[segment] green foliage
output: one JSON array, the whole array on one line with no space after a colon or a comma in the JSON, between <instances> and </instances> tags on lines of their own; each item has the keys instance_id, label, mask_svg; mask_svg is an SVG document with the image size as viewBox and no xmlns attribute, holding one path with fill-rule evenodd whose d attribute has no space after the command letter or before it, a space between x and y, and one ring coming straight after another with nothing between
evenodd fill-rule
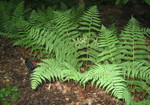
<instances>
[{"instance_id":1,"label":"green foliage","mask_svg":"<svg viewBox=\"0 0 150 105\"><path fill-rule=\"evenodd\" d=\"M144 2L150 6L150 1L148 0L144 0Z\"/></svg>"},{"instance_id":2,"label":"green foliage","mask_svg":"<svg viewBox=\"0 0 150 105\"><path fill-rule=\"evenodd\" d=\"M83 62L87 62L85 63L90 62L94 63L96 62L95 58L96 48L95 50L96 44L97 34L100 30L101 24L101 22L99 18L99 13L96 6L91 7L87 12L83 13L85 14L81 17L81 20L79 22L79 27L78 29L81 35L79 36L81 36L80 41L80 43L82 42L84 43L80 44L80 49L80 53L82 53L82 56L85 58L79 58L79 61L83 63Z\"/></svg>"},{"instance_id":3,"label":"green foliage","mask_svg":"<svg viewBox=\"0 0 150 105\"><path fill-rule=\"evenodd\" d=\"M74 8L76 7L72 8L71 12L70 16L71 14L71 21L74 21L74 23L78 23L80 20L80 16L81 18L84 13L85 6L83 5L78 6L80 7Z\"/></svg>"},{"instance_id":4,"label":"green foliage","mask_svg":"<svg viewBox=\"0 0 150 105\"><path fill-rule=\"evenodd\" d=\"M147 42L146 43L146 38L143 33L140 26L138 21L132 17L129 22L127 26L126 25L120 36L120 40L122 52L122 54L125 56L121 59L128 61L134 62L135 61L144 62L148 65L150 64L148 63L143 59L149 59L149 47L147 46L145 46Z\"/></svg>"},{"instance_id":5,"label":"green foliage","mask_svg":"<svg viewBox=\"0 0 150 105\"><path fill-rule=\"evenodd\" d=\"M100 34L99 38L100 42L98 46L100 50L101 48L101 53L96 56L98 56L97 61L98 62L102 62L106 64L107 62L107 64L110 63L119 63L121 62L121 58L124 56L120 54L122 53L120 53L121 51L119 44L119 41L117 37L116 36L115 32L111 30L106 29L103 25L100 32Z\"/></svg>"},{"instance_id":6,"label":"green foliage","mask_svg":"<svg viewBox=\"0 0 150 105\"><path fill-rule=\"evenodd\" d=\"M117 0L115 1L115 5L125 4L124 5L128 2L130 1L128 0Z\"/></svg>"},{"instance_id":7,"label":"green foliage","mask_svg":"<svg viewBox=\"0 0 150 105\"><path fill-rule=\"evenodd\" d=\"M99 65L95 66L88 71L84 73L80 82L81 82L81 84L85 85L87 82L91 80L91 82L92 86L95 82L96 83L96 87L100 86L98 87L100 88L101 86L104 90L105 87L108 92L112 91L112 95L113 93L115 97L116 96L119 99L123 98L124 91L126 90L126 86L124 78L122 76L122 71L120 70L121 68L117 65L112 65L106 64L108 65Z\"/></svg>"},{"instance_id":8,"label":"green foliage","mask_svg":"<svg viewBox=\"0 0 150 105\"><path fill-rule=\"evenodd\" d=\"M14 101L18 99L19 97L18 91L18 87L16 87L12 88L10 84L7 84L6 88L1 89L0 92L0 98L1 100L6 102L7 104L8 102L9 101Z\"/></svg>"},{"instance_id":9,"label":"green foliage","mask_svg":"<svg viewBox=\"0 0 150 105\"><path fill-rule=\"evenodd\" d=\"M32 82L31 80L32 89L36 89L37 86L41 83L42 83L42 79L44 81L48 80L51 81L55 81L57 79L64 81L69 80L71 79L76 81L77 83L80 79L80 75L82 75L73 67L68 63L64 62L60 62L54 59L46 59L48 60L43 60L43 62L38 64L40 67L39 67L35 69L34 70L31 76Z\"/></svg>"},{"instance_id":10,"label":"green foliage","mask_svg":"<svg viewBox=\"0 0 150 105\"><path fill-rule=\"evenodd\" d=\"M135 61L137 62L126 62L121 64L122 68L123 66L124 77L126 77L135 79L139 78L137 79L148 80L150 79L150 71L148 66L145 66L143 62L139 62Z\"/></svg>"},{"instance_id":11,"label":"green foliage","mask_svg":"<svg viewBox=\"0 0 150 105\"><path fill-rule=\"evenodd\" d=\"M96 6L94 6L92 7L86 12L85 13L81 18L81 21L79 23L80 25L79 30L83 31L86 37L89 37L94 34L91 32L98 31L99 31L100 23L101 22L99 18L99 13Z\"/></svg>"},{"instance_id":12,"label":"green foliage","mask_svg":"<svg viewBox=\"0 0 150 105\"><path fill-rule=\"evenodd\" d=\"M37 64L41 67L34 69L34 70L31 76L32 82L31 80L32 89L35 89L41 82L42 84L42 80L46 81L46 79L50 81L54 81L56 77L56 79L60 79L62 78L61 74L63 73L61 73L64 67L63 65L62 65L57 61L53 59L48 59L50 60L43 60L43 63L41 63Z\"/></svg>"},{"instance_id":13,"label":"green foliage","mask_svg":"<svg viewBox=\"0 0 150 105\"><path fill-rule=\"evenodd\" d=\"M24 2L19 3L15 8L16 9L12 9L12 6L13 8L15 4L11 3L10 3L7 8L7 5L4 3L6 2L2 2L1 6L2 10L0 12L2 15L0 16L0 20L2 20L2 28L1 35L5 36L9 38L14 38L16 39L21 36L18 35L26 32L27 24L24 19ZM8 11L5 11L6 10Z\"/></svg>"},{"instance_id":14,"label":"green foliage","mask_svg":"<svg viewBox=\"0 0 150 105\"><path fill-rule=\"evenodd\" d=\"M115 5L124 5L131 1L132 0L115 0ZM150 6L150 0L141 0L144 2L148 5Z\"/></svg>"},{"instance_id":15,"label":"green foliage","mask_svg":"<svg viewBox=\"0 0 150 105\"><path fill-rule=\"evenodd\" d=\"M79 73L77 72L79 68L77 66L78 62L82 59L78 60L78 57L83 56L81 55L88 54L84 51L80 51L83 49L89 47L84 45L84 42L82 43L76 38L81 36L77 30L77 26L70 22L70 18L68 18L68 14L66 10L66 12L60 12L56 11L55 13L54 11L54 20L52 20L52 29L50 29L50 31L45 29L40 31L39 28L34 31L33 29L31 34L28 35L32 35L33 41L37 41L34 43L38 44L43 45L41 46L45 45L45 48L48 53L53 53L55 57L55 59L59 62L67 62L72 65L68 67L71 68L66 70L63 73L64 76L67 76L63 79L65 80L74 79L72 80L79 81ZM93 8L88 10L89 13L84 15L85 22L80 22L80 24L86 23L89 24L88 17L89 14L94 15L93 13L95 13L95 18L91 17L91 23L90 27L89 25L86 26L86 30L88 28L89 31L93 31L91 30L94 29L94 24L95 26L100 26L101 25L97 25L99 21L97 21L96 22L96 18L98 20L97 15L96 16L97 11L96 7ZM43 81L38 81L42 78L43 80L43 77L37 76L33 72L32 80L33 88L36 88L37 85ZM41 73L44 69L42 71L42 68L39 68L39 70L35 70L37 74L42 74L38 72L36 71L41 71ZM55 68L55 72L59 71L57 72L60 73L59 69L56 69ZM84 27L83 26L78 29L84 29ZM44 77L45 78L51 81L50 78ZM40 79L35 79L38 77ZM95 21L93 22L92 21L95 19ZM94 23L98 22L97 23L96 25ZM52 77L50 74L49 77ZM90 32L87 34L91 34ZM62 72L63 70L63 69L61 70ZM33 77L35 76L36 78ZM47 74L49 74L48 72ZM45 40L46 39L48 40ZM89 41L88 42L89 44ZM45 75L45 72L44 73ZM56 77L57 79L57 76Z\"/></svg>"},{"instance_id":16,"label":"green foliage","mask_svg":"<svg viewBox=\"0 0 150 105\"><path fill-rule=\"evenodd\" d=\"M126 86L131 83L126 80L126 78L138 79L142 81L146 81L143 89L150 93L146 89L149 83L150 76L149 63L144 59L149 59L149 47L144 45L147 45L146 38L145 36L150 34L149 28L145 28L141 27L138 21L132 17L119 36L117 38L117 32L113 30L107 28L102 25L98 15L100 15L96 6L91 7L86 11L84 11L84 6L77 9L73 9L67 10L63 3L62 5L64 9L60 11L52 9L52 7L44 7L41 9L33 10L28 18L24 15L26 10L23 9L23 2L21 2L13 9L8 9L12 11L12 12L7 13L5 7L5 3L0 4L1 8L0 13L1 13L0 18L2 20L0 24L3 27L0 34L14 39L14 45L22 45L27 48L31 48L31 53L39 58L48 58L42 62L38 64L41 67L36 68L31 75L31 85L32 89L36 89L43 81L48 81L52 82L57 79L63 81L75 80L75 82L79 82L85 86L90 81L92 85L96 84L97 87L105 89L117 98L125 100L127 105L132 105L135 103L132 98L131 94ZM86 69L81 74L80 69L82 68ZM139 85L135 81L133 85Z\"/></svg>"}]
</instances>

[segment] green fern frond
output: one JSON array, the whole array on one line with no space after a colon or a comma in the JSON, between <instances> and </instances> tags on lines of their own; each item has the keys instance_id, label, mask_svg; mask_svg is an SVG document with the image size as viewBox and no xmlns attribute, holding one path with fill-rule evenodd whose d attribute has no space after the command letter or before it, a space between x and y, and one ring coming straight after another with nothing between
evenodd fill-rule
<instances>
[{"instance_id":1,"label":"green fern frond","mask_svg":"<svg viewBox=\"0 0 150 105\"><path fill-rule=\"evenodd\" d=\"M103 88L107 88L105 89L109 92L111 91L112 94L119 99L127 99L127 98L131 99L131 95L129 93L127 89L127 86L125 80L122 76L123 72L122 72L120 67L118 66L120 65L99 65L95 66L88 71L83 74L80 82L82 84L85 86L87 82L91 81L92 86L95 82L97 84L95 85ZM127 103L132 103L130 102L129 102ZM127 94L128 92L128 96ZM125 94L127 95L124 95Z\"/></svg>"},{"instance_id":2,"label":"green fern frond","mask_svg":"<svg viewBox=\"0 0 150 105\"><path fill-rule=\"evenodd\" d=\"M100 36L99 38L100 42L98 46L101 51L100 54L96 55L98 56L97 61L98 62L103 62L116 63L120 63L121 61L121 57L122 59L123 55L121 55L120 49L118 44L119 42L119 41L116 36L114 32L105 28L106 27L102 26Z\"/></svg>"},{"instance_id":3,"label":"green fern frond","mask_svg":"<svg viewBox=\"0 0 150 105\"><path fill-rule=\"evenodd\" d=\"M18 4L13 12L12 17L11 17L13 22L17 22L19 18L20 19L24 19L24 1L22 1L22 2Z\"/></svg>"},{"instance_id":4,"label":"green fern frond","mask_svg":"<svg viewBox=\"0 0 150 105\"><path fill-rule=\"evenodd\" d=\"M24 18L24 2L22 2L18 4L15 8L16 9L11 10L11 9L9 10L8 8L9 12L7 14L5 13L7 10L1 10L3 11L2 14L3 17L1 17L3 21L3 29L4 35L7 33L11 34L6 37L13 38L21 37L19 35L19 34L23 34L22 33L27 31L25 30L26 24L28 26L25 21ZM13 6L14 5L16 4L12 4L12 8ZM3 6L1 7L4 9ZM5 19L5 23L4 21Z\"/></svg>"},{"instance_id":5,"label":"green fern frond","mask_svg":"<svg viewBox=\"0 0 150 105\"><path fill-rule=\"evenodd\" d=\"M37 25L41 24L41 21L40 23L38 19L41 17L39 17L37 12L34 10L33 10L30 15L29 20L28 20L31 26L39 26Z\"/></svg>"},{"instance_id":6,"label":"green fern frond","mask_svg":"<svg viewBox=\"0 0 150 105\"><path fill-rule=\"evenodd\" d=\"M54 17L54 10L49 6L46 10L46 19L48 20L52 20Z\"/></svg>"},{"instance_id":7,"label":"green fern frond","mask_svg":"<svg viewBox=\"0 0 150 105\"><path fill-rule=\"evenodd\" d=\"M62 69L63 71L63 66L57 61L53 59L46 59L48 60L43 60L43 62L38 64L40 67L39 67L35 69L34 70L31 76L31 85L32 89L36 89L37 86L43 82L41 81L47 81L45 80L54 81L56 79L60 79L61 81L62 76L61 78Z\"/></svg>"},{"instance_id":8,"label":"green fern frond","mask_svg":"<svg viewBox=\"0 0 150 105\"><path fill-rule=\"evenodd\" d=\"M150 28L141 28L141 32L142 31L144 35L150 36Z\"/></svg>"},{"instance_id":9,"label":"green fern frond","mask_svg":"<svg viewBox=\"0 0 150 105\"><path fill-rule=\"evenodd\" d=\"M48 59L44 60L42 61L44 62L37 64L41 67L36 68L31 75L31 85L32 89L36 89L37 86L42 83L42 82L47 80L51 82L56 80L57 79L64 81L69 80L71 79L76 81L77 82L79 81L81 76L79 75L81 75L80 72L76 71L78 70L74 70L76 69L69 64L70 63L62 62L62 63L54 59Z\"/></svg>"},{"instance_id":10,"label":"green fern frond","mask_svg":"<svg viewBox=\"0 0 150 105\"><path fill-rule=\"evenodd\" d=\"M11 23L10 19L12 10L13 10L14 4L11 2L0 1L0 21L1 29L0 27L1 32L1 36L2 35L6 37L13 36L11 35L13 34L8 32L9 28L9 27Z\"/></svg>"},{"instance_id":11,"label":"green fern frond","mask_svg":"<svg viewBox=\"0 0 150 105\"><path fill-rule=\"evenodd\" d=\"M90 31L91 32L94 31L98 32L97 31L99 32L99 29L101 25L101 22L99 18L99 13L96 6L91 7L86 13L85 11L85 14L81 17L81 21L79 23L80 25L79 30L88 32L87 37L90 37L91 35Z\"/></svg>"},{"instance_id":12,"label":"green fern frond","mask_svg":"<svg viewBox=\"0 0 150 105\"><path fill-rule=\"evenodd\" d=\"M67 6L64 4L66 3L60 2L60 7L62 11L63 11L67 10Z\"/></svg>"},{"instance_id":13,"label":"green fern frond","mask_svg":"<svg viewBox=\"0 0 150 105\"><path fill-rule=\"evenodd\" d=\"M71 13L71 18L70 18L74 23L78 23L81 19L80 17L82 17L84 13L85 6L84 5L80 5L80 6L76 8L72 8Z\"/></svg>"},{"instance_id":14,"label":"green fern frond","mask_svg":"<svg viewBox=\"0 0 150 105\"><path fill-rule=\"evenodd\" d=\"M96 47L95 41L97 37L97 32L101 31L100 30L101 24L101 22L99 18L99 13L96 6L92 6L94 7L89 8L83 15L80 19L79 23L79 27L78 29L80 33L80 38L81 42L82 42L84 43L80 43L77 47L79 48L80 58L79 56L79 61L87 66L87 64L88 62L95 63L96 59L95 61L95 55L92 54L98 53L97 52L95 47Z\"/></svg>"},{"instance_id":15,"label":"green fern frond","mask_svg":"<svg viewBox=\"0 0 150 105\"><path fill-rule=\"evenodd\" d=\"M14 39L16 36L16 35L20 34L17 32L22 30L17 30L22 27L22 24L24 28L24 23L21 21L24 21L24 4L23 0L22 2L18 4L14 10L12 15L11 18L11 23L9 27L8 25L8 33L10 33L14 34Z\"/></svg>"},{"instance_id":16,"label":"green fern frond","mask_svg":"<svg viewBox=\"0 0 150 105\"><path fill-rule=\"evenodd\" d=\"M132 61L132 62L136 61L140 61L149 58L149 50L148 46L144 46L147 44L145 39L146 39L143 33L143 31L141 31L141 29L140 25L138 21L132 17L129 22L127 26L125 27L120 36L120 42L122 46L121 45L122 50L122 54L124 55L123 59L127 61ZM147 64L148 66L148 63Z\"/></svg>"},{"instance_id":17,"label":"green fern frond","mask_svg":"<svg viewBox=\"0 0 150 105\"><path fill-rule=\"evenodd\" d=\"M63 81L65 81L68 80L66 81L73 80L76 82L80 82L79 81L81 77L81 74L78 69L77 71L73 66L68 63L64 63L64 65L66 68L67 69L63 70L62 74L63 72L62 76L63 74Z\"/></svg>"},{"instance_id":18,"label":"green fern frond","mask_svg":"<svg viewBox=\"0 0 150 105\"><path fill-rule=\"evenodd\" d=\"M150 71L149 67L145 66L144 62L138 62L134 61L136 62L126 62L121 64L122 68L123 66L124 77L133 78L134 79L138 78L144 80L149 80L150 78Z\"/></svg>"},{"instance_id":19,"label":"green fern frond","mask_svg":"<svg viewBox=\"0 0 150 105\"><path fill-rule=\"evenodd\" d=\"M8 22L10 17L9 14L10 16L9 12L10 10L9 9L8 7L7 10L9 10L9 11L6 11L6 9L7 4L6 3L8 2L0 1L0 24L2 28L0 28L3 32L5 30L3 28L7 21Z\"/></svg>"}]
</instances>

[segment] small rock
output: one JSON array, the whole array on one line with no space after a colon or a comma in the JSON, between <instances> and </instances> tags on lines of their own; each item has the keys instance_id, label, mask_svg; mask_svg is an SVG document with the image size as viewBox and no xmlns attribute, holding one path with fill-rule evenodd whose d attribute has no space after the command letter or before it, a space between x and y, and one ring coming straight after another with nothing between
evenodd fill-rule
<instances>
[{"instance_id":1,"label":"small rock","mask_svg":"<svg viewBox=\"0 0 150 105\"><path fill-rule=\"evenodd\" d=\"M88 105L92 105L93 101L92 99L87 99L82 103Z\"/></svg>"},{"instance_id":2,"label":"small rock","mask_svg":"<svg viewBox=\"0 0 150 105\"><path fill-rule=\"evenodd\" d=\"M61 92L63 91L62 86L58 86L57 89L58 90Z\"/></svg>"},{"instance_id":3,"label":"small rock","mask_svg":"<svg viewBox=\"0 0 150 105\"><path fill-rule=\"evenodd\" d=\"M64 98L68 101L69 101L69 98Z\"/></svg>"},{"instance_id":4,"label":"small rock","mask_svg":"<svg viewBox=\"0 0 150 105\"><path fill-rule=\"evenodd\" d=\"M60 82L58 80L55 84L56 87L60 86Z\"/></svg>"},{"instance_id":5,"label":"small rock","mask_svg":"<svg viewBox=\"0 0 150 105\"><path fill-rule=\"evenodd\" d=\"M8 78L4 81L9 82L10 80Z\"/></svg>"}]
</instances>

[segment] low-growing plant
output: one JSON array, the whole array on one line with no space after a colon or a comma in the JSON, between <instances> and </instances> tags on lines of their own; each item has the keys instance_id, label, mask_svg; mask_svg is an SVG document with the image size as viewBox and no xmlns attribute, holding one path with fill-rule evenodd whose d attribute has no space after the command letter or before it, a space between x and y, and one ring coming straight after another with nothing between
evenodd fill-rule
<instances>
[{"instance_id":1,"label":"low-growing plant","mask_svg":"<svg viewBox=\"0 0 150 105\"><path fill-rule=\"evenodd\" d=\"M96 6L91 7L82 14L74 11L74 10L57 11L50 8L45 9L45 11L37 10L38 11L33 10L28 19L24 19L23 2L21 2L14 10L13 14L7 23L7 21L4 21L0 24L8 25L8 27L4 27L6 30L2 30L2 34L14 39L14 45L23 45L28 48L32 48L31 52L32 52L37 56L41 58L46 57L42 62L38 64L41 67L36 68L31 75L31 85L32 89L36 89L38 85L45 81L49 80L51 82L57 79L62 81L66 81L73 80L80 83L85 87L87 83L95 84L99 88L104 88L118 99L122 99L125 100L126 104L129 105L148 103L150 100L145 100L138 103L134 101L130 92L127 85L135 85L140 87L144 90L149 94L148 85L149 87L150 73L150 64L145 60L149 60L150 51L146 41L146 35L150 34L149 28L143 28L136 19L132 17L122 31L118 36L116 31L109 29L102 25L99 17L100 15L98 10ZM137 81L126 80L126 78L137 79ZM0 19L5 20L2 15L1 15ZM77 14L77 15L72 16L73 12ZM5 10L1 13L5 15ZM81 73L81 68L85 69ZM16 22L16 25L12 24ZM11 24L7 24L10 22ZM142 83L143 85L139 84Z\"/></svg>"},{"instance_id":2,"label":"low-growing plant","mask_svg":"<svg viewBox=\"0 0 150 105\"><path fill-rule=\"evenodd\" d=\"M7 103L13 101L17 100L19 97L18 91L18 87L11 88L13 87L9 84L7 84L6 88L1 89L0 92L0 100L1 100Z\"/></svg>"},{"instance_id":3,"label":"low-growing plant","mask_svg":"<svg viewBox=\"0 0 150 105\"><path fill-rule=\"evenodd\" d=\"M115 5L124 5L128 3L128 2L132 1L130 0L115 0ZM141 0L141 1L146 3L146 4L150 6L150 0ZM133 2L137 2L138 0L131 0L133 1Z\"/></svg>"}]
</instances>

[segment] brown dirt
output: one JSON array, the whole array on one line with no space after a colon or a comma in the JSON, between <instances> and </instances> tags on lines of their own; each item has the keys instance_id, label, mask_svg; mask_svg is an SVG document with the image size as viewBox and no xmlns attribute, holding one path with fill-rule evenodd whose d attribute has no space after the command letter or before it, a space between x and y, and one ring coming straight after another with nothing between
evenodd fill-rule
<instances>
[{"instance_id":1,"label":"brown dirt","mask_svg":"<svg viewBox=\"0 0 150 105\"><path fill-rule=\"evenodd\" d=\"M58 81L51 83L48 82L43 84L36 89L37 90L32 90L30 85L30 81L27 67L25 65L25 56L29 54L31 50L26 50L25 48L20 46L18 47L14 47L13 44L12 40L1 37L0 38L0 89L5 88L6 84L10 83L13 87L18 85L19 89L19 99L13 102L9 102L13 105L115 105L117 100L109 94L107 94L104 90L100 89L93 88L89 83L85 89L79 84L72 81L68 82L62 82ZM124 9L122 10L115 7L109 6L111 7L105 6L101 6L103 11L102 19L103 23L105 26L109 26L110 24L115 23L119 30L120 29L121 29L123 25L125 25L130 18L131 17L131 13L128 9L126 10ZM145 95L144 96L140 95L136 95L139 93L134 93L133 96L138 101L143 99ZM35 66L39 61L32 57L28 57ZM118 101L120 102L116 105L124 105L126 104L122 101ZM141 20L140 16L136 16Z\"/></svg>"}]
</instances>

